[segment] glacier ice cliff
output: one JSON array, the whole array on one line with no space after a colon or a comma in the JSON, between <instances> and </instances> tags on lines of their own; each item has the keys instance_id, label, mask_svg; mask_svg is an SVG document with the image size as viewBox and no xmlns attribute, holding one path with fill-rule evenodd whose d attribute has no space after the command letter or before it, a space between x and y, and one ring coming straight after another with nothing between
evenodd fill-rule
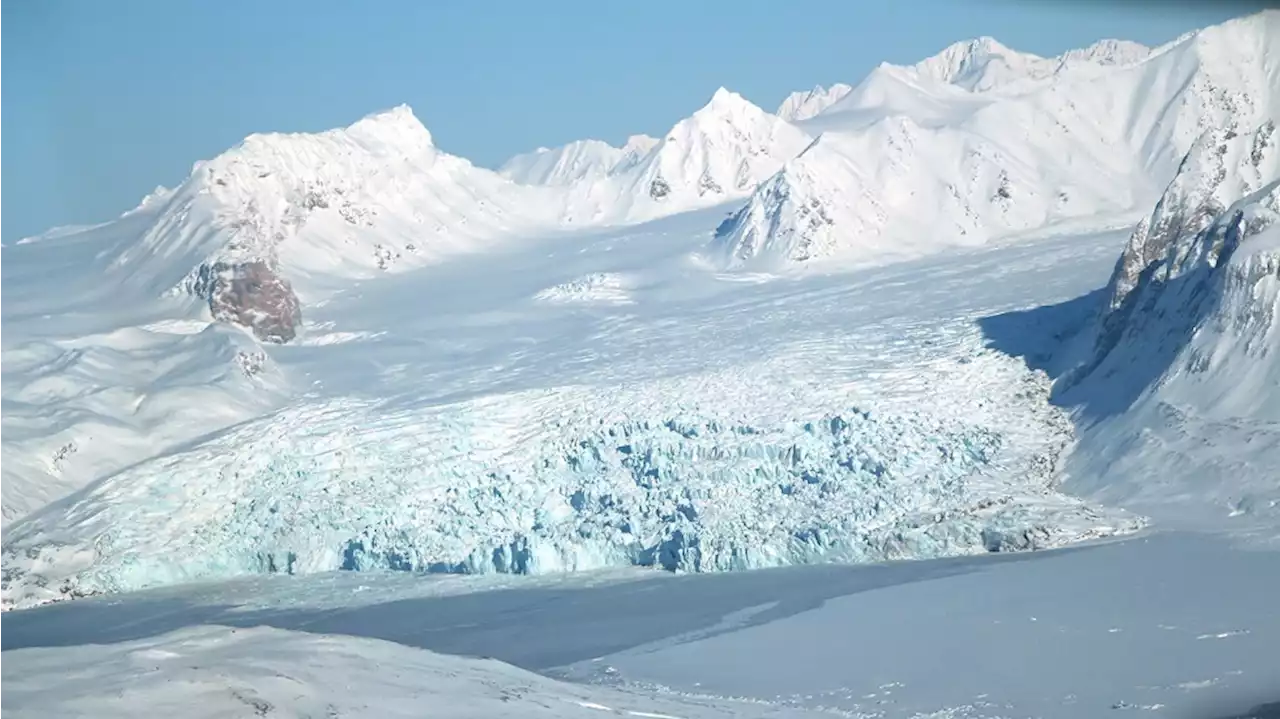
<instances>
[{"instance_id":1,"label":"glacier ice cliff","mask_svg":"<svg viewBox=\"0 0 1280 719\"><path fill-rule=\"evenodd\" d=\"M237 428L199 446L128 469L13 526L3 546L5 605L239 575L373 569L457 573L541 573L636 565L680 571L722 571L818 562L860 562L1040 548L1138 527L1139 519L1109 514L1051 491L1046 471L1028 471L1021 487L984 481L1001 461L1006 439L990 428L920 415L882 415L851 408L763 423L707 412L518 419L529 402L574 403L558 395L540 399L514 398L390 415L348 401L321 407L299 407Z\"/></svg>"}]
</instances>

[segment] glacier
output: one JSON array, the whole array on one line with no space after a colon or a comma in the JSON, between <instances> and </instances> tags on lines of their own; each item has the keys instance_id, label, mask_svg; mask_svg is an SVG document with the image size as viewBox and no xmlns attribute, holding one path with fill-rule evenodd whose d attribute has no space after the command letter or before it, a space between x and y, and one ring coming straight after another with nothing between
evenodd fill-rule
<instances>
[{"instance_id":1,"label":"glacier","mask_svg":"<svg viewBox=\"0 0 1280 719\"><path fill-rule=\"evenodd\" d=\"M820 562L860 562L1046 548L1086 538L1133 531L1144 525L1140 517L1113 513L1054 491L1051 456L1022 457L1004 446L1009 439L991 428L920 414L878 414L852 407L810 415L732 416L693 408L661 414L631 414L619 408L644 406L636 395L602 403L600 393L560 390L394 414L371 404L338 403L285 410L183 451L121 472L13 526L4 542L6 603L132 590L181 582L263 573L303 574L343 569L462 573L550 573L635 565L701 573ZM646 396L680 392L678 383L643 389ZM615 407L611 414L555 409L594 406Z\"/></svg>"}]
</instances>

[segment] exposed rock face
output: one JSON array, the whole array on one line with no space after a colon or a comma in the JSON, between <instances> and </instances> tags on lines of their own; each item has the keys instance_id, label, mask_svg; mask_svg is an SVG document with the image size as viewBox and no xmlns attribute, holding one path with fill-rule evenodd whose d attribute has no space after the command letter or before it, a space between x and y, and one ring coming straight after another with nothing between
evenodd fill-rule
<instances>
[{"instance_id":1,"label":"exposed rock face","mask_svg":"<svg viewBox=\"0 0 1280 719\"><path fill-rule=\"evenodd\" d=\"M289 282L264 261L255 260L236 264L220 263L202 266L196 293L207 298L214 320L236 324L249 328L261 342L286 343L293 340L302 321L299 301Z\"/></svg>"}]
</instances>

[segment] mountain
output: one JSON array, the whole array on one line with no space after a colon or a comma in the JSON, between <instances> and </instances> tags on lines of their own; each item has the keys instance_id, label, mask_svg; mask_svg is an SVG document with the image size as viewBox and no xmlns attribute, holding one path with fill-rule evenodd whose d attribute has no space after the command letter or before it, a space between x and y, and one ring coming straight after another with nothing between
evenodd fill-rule
<instances>
[{"instance_id":1,"label":"mountain","mask_svg":"<svg viewBox=\"0 0 1280 719\"><path fill-rule=\"evenodd\" d=\"M1252 131L1209 130L1194 144L1153 211L1134 230L1105 288L1096 320L1081 333L1083 363L1063 380L1056 393L1090 423L1086 439L1093 450L1072 468L1077 488L1114 503L1165 514L1199 527L1230 517L1237 527L1253 527L1279 541L1280 499L1271 469L1280 459L1280 367L1273 352L1280 342L1280 140L1275 121L1266 121Z\"/></svg>"},{"instance_id":2,"label":"mountain","mask_svg":"<svg viewBox=\"0 0 1280 719\"><path fill-rule=\"evenodd\" d=\"M1153 367L1181 366L1200 383L1219 383L1253 414L1266 411L1271 383L1245 381L1267 362L1248 362L1253 347L1264 348L1272 330L1272 307L1280 298L1268 279L1280 261L1276 254L1280 215L1280 131L1270 119L1251 132L1228 129L1208 130L1192 147L1152 213L1137 224L1107 284L1091 360L1074 378L1078 382L1090 377L1134 375L1128 367L1143 362L1139 375ZM1158 378L1151 377L1131 389L1144 390ZM1176 374L1173 367L1159 380L1170 381ZM1238 364L1242 360L1255 368L1248 370ZM1151 357L1165 357L1164 361L1147 362Z\"/></svg>"},{"instance_id":3,"label":"mountain","mask_svg":"<svg viewBox=\"0 0 1280 719\"><path fill-rule=\"evenodd\" d=\"M804 148L811 138L796 127L754 105L738 94L720 87L705 106L673 126L661 139L634 136L624 148L614 148L592 140L512 158L502 169L503 174L521 182L557 187L563 190L561 221L572 226L640 222L746 197L759 181L773 174L787 160Z\"/></svg>"},{"instance_id":4,"label":"mountain","mask_svg":"<svg viewBox=\"0 0 1280 719\"><path fill-rule=\"evenodd\" d=\"M1132 210L1154 199L1196 137L1209 127L1244 128L1280 114L1280 54L1273 50L1280 38L1280 12L1269 11L1194 33L1148 53L1137 46L1109 41L1050 61L1013 52L988 39L959 44L909 69L883 65L838 102L802 125L819 134L818 140L768 181L716 232L709 251L729 266L776 265L818 259L867 259L916 255L955 245L979 244L1001 236L1073 218Z\"/></svg>"},{"instance_id":5,"label":"mountain","mask_svg":"<svg viewBox=\"0 0 1280 719\"><path fill-rule=\"evenodd\" d=\"M779 117L790 122L795 122L805 120L819 114L848 94L853 88L849 85L841 83L836 83L827 88L816 86L810 90L791 93L780 105L775 114Z\"/></svg>"},{"instance_id":6,"label":"mountain","mask_svg":"<svg viewBox=\"0 0 1280 719\"><path fill-rule=\"evenodd\" d=\"M188 179L177 188L154 193L119 221L87 230L97 236L116 235L105 252L112 256L103 269L114 281L152 299L166 293L188 294L206 301L212 318L248 326L262 341L287 342L294 337L303 320L299 294L321 294L320 286L335 279L368 277L385 270L421 264L459 251L467 251L516 228L548 223L543 191L519 186L435 147L430 134L406 105L363 118L349 127L315 134L257 134L212 160L197 163Z\"/></svg>"}]
</instances>

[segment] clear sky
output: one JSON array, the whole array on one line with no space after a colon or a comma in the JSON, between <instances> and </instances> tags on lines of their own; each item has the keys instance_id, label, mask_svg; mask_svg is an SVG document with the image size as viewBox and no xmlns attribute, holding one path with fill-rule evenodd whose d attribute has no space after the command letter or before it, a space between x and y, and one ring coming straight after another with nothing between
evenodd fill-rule
<instances>
[{"instance_id":1,"label":"clear sky","mask_svg":"<svg viewBox=\"0 0 1280 719\"><path fill-rule=\"evenodd\" d=\"M444 150L492 168L514 153L590 136L616 143L633 133L659 134L697 108L722 84L771 111L790 90L841 81L855 83L879 62L913 63L958 40L989 34L1016 49L1051 55L1110 36L1157 45L1187 31L1257 9L1243 0L1191 2L1068 0L564 0L530 1L445 0L7 0L2 6L3 193L2 235L6 244L54 225L105 221L130 208L159 183L171 187L186 177L193 162L211 157L256 131L316 131L344 125L376 110L408 102Z\"/></svg>"}]
</instances>

